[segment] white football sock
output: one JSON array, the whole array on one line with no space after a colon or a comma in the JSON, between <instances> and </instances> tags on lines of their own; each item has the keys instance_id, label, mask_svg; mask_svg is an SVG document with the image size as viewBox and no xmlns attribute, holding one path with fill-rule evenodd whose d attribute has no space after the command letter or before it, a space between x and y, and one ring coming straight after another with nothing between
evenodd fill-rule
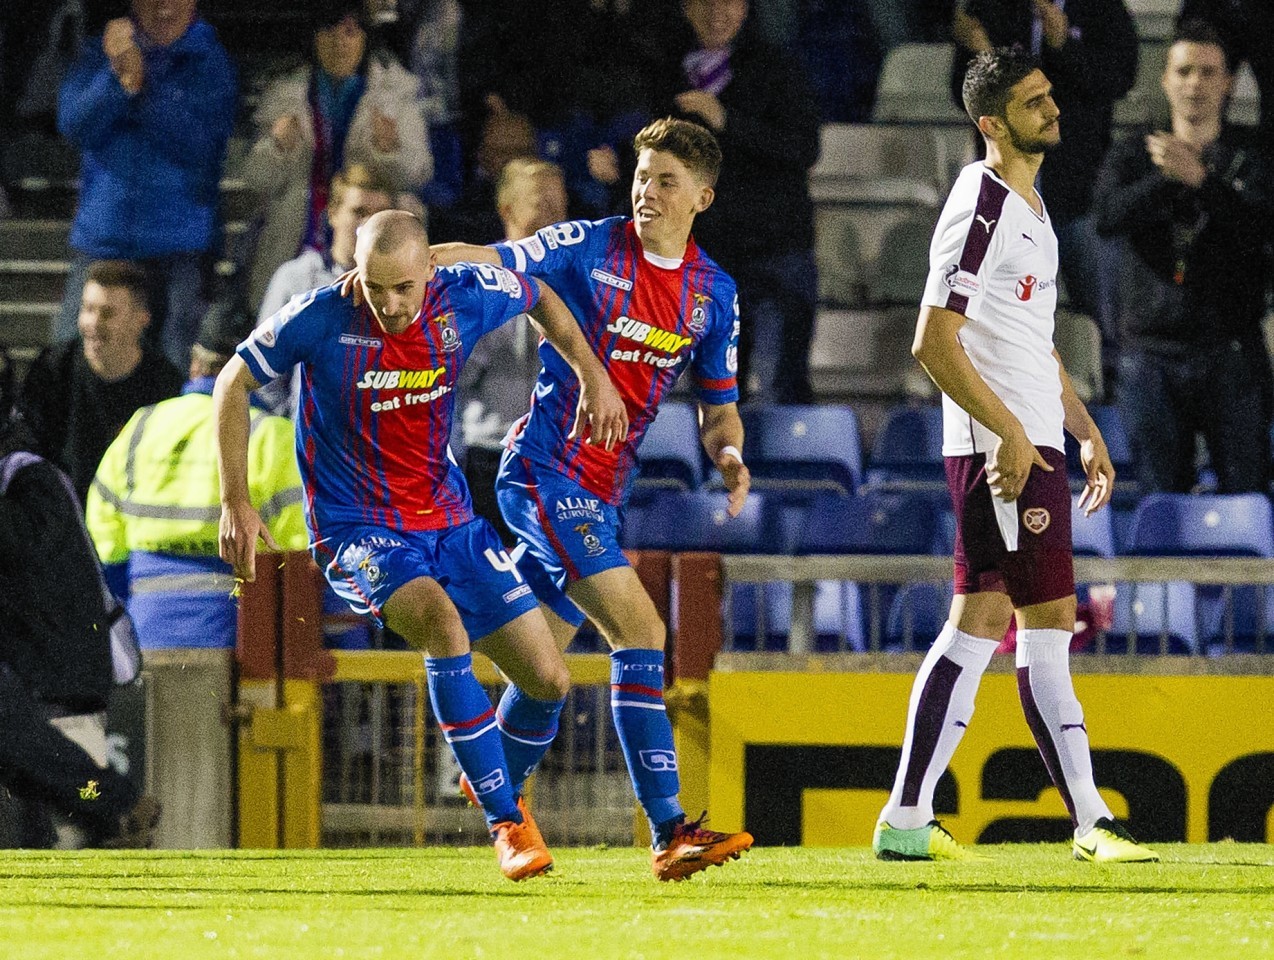
<instances>
[{"instance_id":1,"label":"white football sock","mask_svg":"<svg viewBox=\"0 0 1274 960\"><path fill-rule=\"evenodd\" d=\"M1019 691L1025 715L1050 774L1075 822L1077 837L1088 833L1099 818L1114 816L1098 792L1094 781L1088 736L1081 706L1075 694L1069 668L1070 631L1053 629L1019 630L1016 657Z\"/></svg>"},{"instance_id":2,"label":"white football sock","mask_svg":"<svg viewBox=\"0 0 1274 960\"><path fill-rule=\"evenodd\" d=\"M934 819L933 798L937 782L948 766L974 712L974 700L982 676L999 642L977 638L956 630L948 621L930 649L913 683L909 705L906 734L894 787L880 817L897 829L912 829L924 826Z\"/></svg>"}]
</instances>

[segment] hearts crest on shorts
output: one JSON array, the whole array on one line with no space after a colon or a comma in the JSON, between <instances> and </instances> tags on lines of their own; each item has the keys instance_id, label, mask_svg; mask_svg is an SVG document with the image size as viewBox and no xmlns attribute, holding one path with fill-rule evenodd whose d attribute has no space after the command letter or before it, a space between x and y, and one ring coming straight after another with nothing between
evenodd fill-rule
<instances>
[{"instance_id":1,"label":"hearts crest on shorts","mask_svg":"<svg viewBox=\"0 0 1274 960\"><path fill-rule=\"evenodd\" d=\"M1026 509L1022 516L1023 526L1032 533L1038 535L1043 533L1051 523L1051 515L1047 509L1040 507Z\"/></svg>"}]
</instances>

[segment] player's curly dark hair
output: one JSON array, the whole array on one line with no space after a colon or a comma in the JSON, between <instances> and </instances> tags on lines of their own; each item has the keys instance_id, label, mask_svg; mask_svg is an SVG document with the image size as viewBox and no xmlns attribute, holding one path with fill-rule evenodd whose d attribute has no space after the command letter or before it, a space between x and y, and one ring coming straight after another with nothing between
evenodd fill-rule
<instances>
[{"instance_id":1,"label":"player's curly dark hair","mask_svg":"<svg viewBox=\"0 0 1274 960\"><path fill-rule=\"evenodd\" d=\"M966 111L976 125L980 116L1005 117L1011 89L1040 66L1038 60L1020 46L997 48L977 54L968 64L962 87L962 97Z\"/></svg>"},{"instance_id":2,"label":"player's curly dark hair","mask_svg":"<svg viewBox=\"0 0 1274 960\"><path fill-rule=\"evenodd\" d=\"M711 186L715 185L721 168L722 154L715 136L706 128L696 123L671 117L667 117L648 124L634 138L634 149L637 154L647 148L668 153L680 160L688 169L702 178Z\"/></svg>"}]
</instances>

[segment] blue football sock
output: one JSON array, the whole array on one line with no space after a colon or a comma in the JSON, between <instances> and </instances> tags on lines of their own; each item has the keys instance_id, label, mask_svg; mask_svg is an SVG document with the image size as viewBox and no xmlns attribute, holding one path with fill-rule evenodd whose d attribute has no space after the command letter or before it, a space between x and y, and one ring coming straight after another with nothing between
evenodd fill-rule
<instances>
[{"instance_id":1,"label":"blue football sock","mask_svg":"<svg viewBox=\"0 0 1274 960\"><path fill-rule=\"evenodd\" d=\"M432 706L444 738L452 749L461 768L476 792L489 826L504 821L522 822L522 816L517 808L493 708L487 695L473 674L471 653L447 658L425 658L428 685Z\"/></svg>"},{"instance_id":2,"label":"blue football sock","mask_svg":"<svg viewBox=\"0 0 1274 960\"><path fill-rule=\"evenodd\" d=\"M511 683L506 689L495 712L514 793L520 792L526 780L534 771L557 733L560 714L566 699L547 701L534 699Z\"/></svg>"},{"instance_id":3,"label":"blue football sock","mask_svg":"<svg viewBox=\"0 0 1274 960\"><path fill-rule=\"evenodd\" d=\"M671 725L666 712L663 695L664 673L664 654L662 650L642 649L625 649L612 652L611 705L616 728L636 795L651 823L652 836L657 835L659 825L685 815L678 799L679 785L676 755Z\"/></svg>"}]
</instances>

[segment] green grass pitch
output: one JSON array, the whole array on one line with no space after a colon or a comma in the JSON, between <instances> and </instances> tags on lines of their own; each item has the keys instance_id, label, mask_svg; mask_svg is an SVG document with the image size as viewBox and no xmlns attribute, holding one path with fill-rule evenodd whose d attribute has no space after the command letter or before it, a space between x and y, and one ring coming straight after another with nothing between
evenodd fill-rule
<instances>
[{"instance_id":1,"label":"green grass pitch","mask_svg":"<svg viewBox=\"0 0 1274 960\"><path fill-rule=\"evenodd\" d=\"M1244 960L1274 956L1274 847L1228 843L1204 846L1160 845L1163 864L1098 866L1073 862L1062 845L990 847L994 862L982 864L879 864L865 849L758 849L737 862L678 884L658 884L649 875L648 855L629 849L560 849L554 875L514 885L498 876L492 852L485 849L357 850L301 852L12 852L0 856L0 957L10 960L247 960L325 960L329 958L494 958L500 960L775 958L1034 958L1060 960L1127 957Z\"/></svg>"}]
</instances>

